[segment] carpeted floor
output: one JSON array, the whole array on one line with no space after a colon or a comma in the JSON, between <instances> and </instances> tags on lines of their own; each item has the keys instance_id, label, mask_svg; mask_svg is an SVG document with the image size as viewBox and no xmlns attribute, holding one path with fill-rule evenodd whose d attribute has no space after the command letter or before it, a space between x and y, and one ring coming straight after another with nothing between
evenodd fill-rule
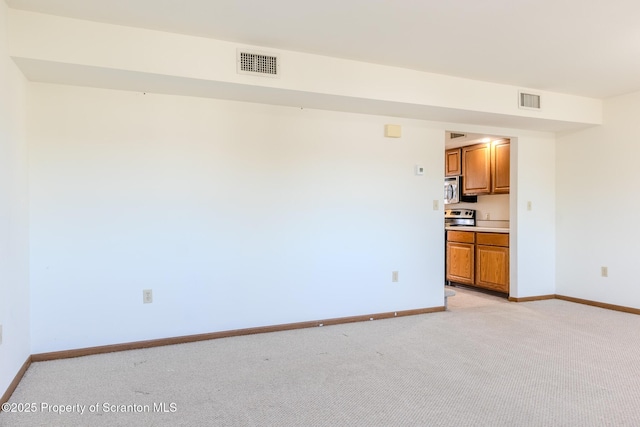
<instances>
[{"instance_id":1,"label":"carpeted floor","mask_svg":"<svg viewBox=\"0 0 640 427\"><path fill-rule=\"evenodd\" d=\"M555 300L517 303L455 287L456 296L449 298L448 311L409 317L232 338L33 364L9 401L14 405L34 403L35 413L0 413L0 426L468 426L639 426L640 418L640 316ZM59 414L61 408L75 412Z\"/></svg>"}]
</instances>

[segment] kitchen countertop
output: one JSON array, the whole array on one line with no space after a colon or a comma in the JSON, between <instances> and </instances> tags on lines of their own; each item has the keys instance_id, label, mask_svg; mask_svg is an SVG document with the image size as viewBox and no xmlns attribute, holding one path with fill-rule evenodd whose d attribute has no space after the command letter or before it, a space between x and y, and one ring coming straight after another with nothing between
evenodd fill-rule
<instances>
[{"instance_id":1,"label":"kitchen countertop","mask_svg":"<svg viewBox=\"0 0 640 427\"><path fill-rule=\"evenodd\" d=\"M445 226L445 230L463 231L482 232L505 233L509 233L509 228L503 227L496 227L474 226Z\"/></svg>"}]
</instances>

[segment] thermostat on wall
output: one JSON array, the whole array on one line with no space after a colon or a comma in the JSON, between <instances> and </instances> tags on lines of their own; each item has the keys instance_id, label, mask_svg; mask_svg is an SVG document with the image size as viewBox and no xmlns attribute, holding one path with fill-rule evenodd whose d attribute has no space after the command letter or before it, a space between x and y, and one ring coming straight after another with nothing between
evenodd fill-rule
<instances>
[{"instance_id":1,"label":"thermostat on wall","mask_svg":"<svg viewBox=\"0 0 640 427\"><path fill-rule=\"evenodd\" d=\"M419 165L416 165L415 168L415 174L418 175L424 175L424 167Z\"/></svg>"}]
</instances>

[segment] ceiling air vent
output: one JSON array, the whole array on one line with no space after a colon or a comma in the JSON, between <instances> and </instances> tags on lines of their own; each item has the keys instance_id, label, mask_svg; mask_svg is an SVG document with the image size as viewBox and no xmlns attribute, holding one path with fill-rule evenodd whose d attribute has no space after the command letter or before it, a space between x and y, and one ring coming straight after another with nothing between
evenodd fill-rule
<instances>
[{"instance_id":1,"label":"ceiling air vent","mask_svg":"<svg viewBox=\"0 0 640 427\"><path fill-rule=\"evenodd\" d=\"M466 135L467 134L463 133L450 132L450 139L453 139L466 137Z\"/></svg>"},{"instance_id":2,"label":"ceiling air vent","mask_svg":"<svg viewBox=\"0 0 640 427\"><path fill-rule=\"evenodd\" d=\"M278 55L262 52L242 50L238 49L237 54L237 72L241 74L247 74L271 77L278 77L280 64Z\"/></svg>"},{"instance_id":3,"label":"ceiling air vent","mask_svg":"<svg viewBox=\"0 0 640 427\"><path fill-rule=\"evenodd\" d=\"M537 94L528 93L524 92L519 92L519 107L523 109L540 110L541 108L541 96Z\"/></svg>"}]
</instances>

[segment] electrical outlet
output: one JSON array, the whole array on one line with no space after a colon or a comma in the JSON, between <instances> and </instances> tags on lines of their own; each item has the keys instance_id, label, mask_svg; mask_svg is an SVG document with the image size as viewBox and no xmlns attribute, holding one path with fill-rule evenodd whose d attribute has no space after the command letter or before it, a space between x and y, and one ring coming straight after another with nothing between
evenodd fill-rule
<instances>
[{"instance_id":1,"label":"electrical outlet","mask_svg":"<svg viewBox=\"0 0 640 427\"><path fill-rule=\"evenodd\" d=\"M601 269L601 276L604 277L608 277L608 267L606 266L602 266Z\"/></svg>"},{"instance_id":2,"label":"electrical outlet","mask_svg":"<svg viewBox=\"0 0 640 427\"><path fill-rule=\"evenodd\" d=\"M398 282L399 280L399 272L397 271L392 271L392 282Z\"/></svg>"},{"instance_id":3,"label":"electrical outlet","mask_svg":"<svg viewBox=\"0 0 640 427\"><path fill-rule=\"evenodd\" d=\"M439 209L439 200L435 199L434 198L432 207L434 211L438 211Z\"/></svg>"},{"instance_id":4,"label":"electrical outlet","mask_svg":"<svg viewBox=\"0 0 640 427\"><path fill-rule=\"evenodd\" d=\"M531 211L532 209L532 203L531 201L527 201L527 211Z\"/></svg>"},{"instance_id":5,"label":"electrical outlet","mask_svg":"<svg viewBox=\"0 0 640 427\"><path fill-rule=\"evenodd\" d=\"M153 301L153 297L152 290L150 289L146 289L144 290L143 291L143 303L145 304L152 303Z\"/></svg>"}]
</instances>

